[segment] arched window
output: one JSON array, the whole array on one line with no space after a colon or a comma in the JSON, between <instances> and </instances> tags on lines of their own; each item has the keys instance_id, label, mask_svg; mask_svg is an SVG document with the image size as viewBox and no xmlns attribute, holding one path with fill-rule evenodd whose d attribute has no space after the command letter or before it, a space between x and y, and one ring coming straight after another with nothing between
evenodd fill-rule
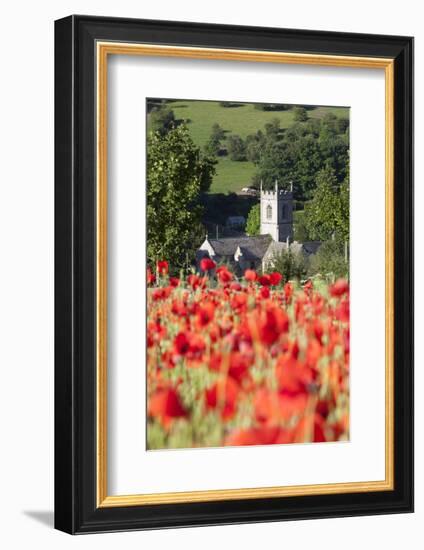
<instances>
[{"instance_id":1,"label":"arched window","mask_svg":"<svg viewBox=\"0 0 424 550\"><path fill-rule=\"evenodd\" d=\"M266 211L266 215L267 219L271 219L272 217L272 209L271 205L267 205Z\"/></svg>"}]
</instances>

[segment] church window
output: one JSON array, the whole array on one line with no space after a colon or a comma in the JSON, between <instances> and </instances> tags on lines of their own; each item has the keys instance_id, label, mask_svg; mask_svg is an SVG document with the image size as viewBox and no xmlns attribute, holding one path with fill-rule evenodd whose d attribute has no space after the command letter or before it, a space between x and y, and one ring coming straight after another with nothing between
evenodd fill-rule
<instances>
[{"instance_id":1,"label":"church window","mask_svg":"<svg viewBox=\"0 0 424 550\"><path fill-rule=\"evenodd\" d=\"M267 219L271 219L272 217L272 209L271 205L268 205L266 209L266 215Z\"/></svg>"}]
</instances>

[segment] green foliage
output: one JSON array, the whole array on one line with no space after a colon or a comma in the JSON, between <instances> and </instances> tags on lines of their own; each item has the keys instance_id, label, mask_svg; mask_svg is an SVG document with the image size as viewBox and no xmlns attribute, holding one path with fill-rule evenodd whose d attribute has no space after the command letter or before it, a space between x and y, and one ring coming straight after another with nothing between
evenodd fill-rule
<instances>
[{"instance_id":1,"label":"green foliage","mask_svg":"<svg viewBox=\"0 0 424 550\"><path fill-rule=\"evenodd\" d=\"M327 166L318 173L316 183L317 185L313 199L305 205L304 221L308 233L313 240L318 240L325 241L333 237L339 242L344 242L349 240L349 187L346 180L341 187L338 186L334 170Z\"/></svg>"},{"instance_id":2,"label":"green foliage","mask_svg":"<svg viewBox=\"0 0 424 550\"><path fill-rule=\"evenodd\" d=\"M347 255L347 247L346 243L338 242L334 240L330 240L323 243L322 244L315 255L311 256L308 273L311 276L319 274L325 278L329 282L333 282L339 277L348 278L349 276L349 265Z\"/></svg>"},{"instance_id":3,"label":"green foliage","mask_svg":"<svg viewBox=\"0 0 424 550\"><path fill-rule=\"evenodd\" d=\"M221 143L224 138L225 140L225 132L219 124L215 123L212 127L212 131L211 136L204 148L206 155L211 156L216 156L220 153L221 149Z\"/></svg>"},{"instance_id":4,"label":"green foliage","mask_svg":"<svg viewBox=\"0 0 424 550\"><path fill-rule=\"evenodd\" d=\"M278 138L280 130L280 122L278 118L274 118L269 122L265 124L265 129L266 135L269 139L274 140Z\"/></svg>"},{"instance_id":5,"label":"green foliage","mask_svg":"<svg viewBox=\"0 0 424 550\"><path fill-rule=\"evenodd\" d=\"M199 148L195 146L185 125L181 125L163 134L161 132L151 133L148 140L147 175L147 251L148 261L153 263L161 259L167 259L176 271L187 266L187 257L191 260L203 236L201 221L203 209L200 203L200 195L209 189L214 171L214 160L207 157L202 157Z\"/></svg>"},{"instance_id":6,"label":"green foliage","mask_svg":"<svg viewBox=\"0 0 424 550\"><path fill-rule=\"evenodd\" d=\"M260 130L254 134L248 135L245 141L246 153L247 159L252 162L256 164L260 161L261 152L264 146L266 139L264 133Z\"/></svg>"},{"instance_id":7,"label":"green foliage","mask_svg":"<svg viewBox=\"0 0 424 550\"><path fill-rule=\"evenodd\" d=\"M348 172L349 158L349 150L347 136L338 134L337 116L328 113L323 122L317 119L309 119L305 122L293 124L282 132L268 125L266 134L259 146L259 151L255 151L255 159L258 169L255 181L262 180L265 189L272 187L277 180L281 187L286 189L290 188L290 182L294 183L295 199L302 201L313 199L316 183L317 172L329 166L334 170L338 185L345 179Z\"/></svg>"},{"instance_id":8,"label":"green foliage","mask_svg":"<svg viewBox=\"0 0 424 550\"><path fill-rule=\"evenodd\" d=\"M227 147L231 160L236 161L242 161L246 160L246 149L245 144L242 138L238 135L230 135L227 140Z\"/></svg>"},{"instance_id":9,"label":"green foliage","mask_svg":"<svg viewBox=\"0 0 424 550\"><path fill-rule=\"evenodd\" d=\"M344 107L307 107L308 121L301 123L294 123L292 106L282 110L259 110L254 103L228 103L232 108L222 108L218 101L175 100L166 104L174 111L176 119L186 121L192 138L195 144L203 149L210 139L212 126L216 123L225 131L226 135L237 134L246 142L246 155L248 161L232 161L229 156L217 156L216 174L213 179L210 192L215 193L232 191L236 192L251 182L255 176L255 181L263 180L266 186L266 179L260 172L261 163L260 158L265 146L265 141L258 147L251 146L254 152L248 150L247 136L253 136L260 131L265 138L265 124L277 118L281 127L275 141L284 143L289 150L287 154L289 167L292 174L285 179L294 181L296 199L303 201L312 198L311 190L305 197L303 189L314 189L316 173L315 163L311 163L310 169L302 176L302 181L298 182L296 166L298 153L296 143L307 134L318 140L323 118L329 112L334 113L338 119L348 117L348 109ZM286 175L286 166L279 166L276 158L275 165L276 169L270 180L273 184L276 178L280 183ZM346 171L343 165L347 157L342 157L339 162L334 163L338 180L340 183L344 180ZM334 136L342 139L343 149L348 149L348 132ZM318 146L319 156L318 170L322 168L327 160ZM226 140L222 140L223 149L226 145Z\"/></svg>"},{"instance_id":10,"label":"green foliage","mask_svg":"<svg viewBox=\"0 0 424 550\"><path fill-rule=\"evenodd\" d=\"M153 109L149 116L149 130L152 132L158 132L162 135L166 134L170 129L174 127L175 123L175 117L174 113L168 106L163 106Z\"/></svg>"},{"instance_id":11,"label":"green foliage","mask_svg":"<svg viewBox=\"0 0 424 550\"><path fill-rule=\"evenodd\" d=\"M302 252L294 252L290 247L288 250L284 250L278 254L275 255L272 260L272 269L282 274L285 281L296 279L300 280L304 279L308 271L308 261Z\"/></svg>"},{"instance_id":12,"label":"green foliage","mask_svg":"<svg viewBox=\"0 0 424 550\"><path fill-rule=\"evenodd\" d=\"M304 122L308 119L308 115L306 110L305 108L300 106L297 106L293 108L294 120L297 122Z\"/></svg>"},{"instance_id":13,"label":"green foliage","mask_svg":"<svg viewBox=\"0 0 424 550\"><path fill-rule=\"evenodd\" d=\"M246 224L246 231L247 235L251 236L255 236L260 234L260 204L258 203L253 206L249 212Z\"/></svg>"},{"instance_id":14,"label":"green foliage","mask_svg":"<svg viewBox=\"0 0 424 550\"><path fill-rule=\"evenodd\" d=\"M299 210L297 211L293 211L293 240L300 242L304 242L312 240L310 236L307 228L305 222L304 210Z\"/></svg>"},{"instance_id":15,"label":"green foliage","mask_svg":"<svg viewBox=\"0 0 424 550\"><path fill-rule=\"evenodd\" d=\"M214 123L212 127L212 129L211 138L220 141L224 139L225 139L225 131L218 123Z\"/></svg>"}]
</instances>

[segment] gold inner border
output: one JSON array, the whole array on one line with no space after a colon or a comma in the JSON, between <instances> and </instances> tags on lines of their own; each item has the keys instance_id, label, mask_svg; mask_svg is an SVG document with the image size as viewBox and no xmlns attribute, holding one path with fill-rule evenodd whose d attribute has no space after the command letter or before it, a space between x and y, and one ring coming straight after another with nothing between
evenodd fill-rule
<instances>
[{"instance_id":1,"label":"gold inner border","mask_svg":"<svg viewBox=\"0 0 424 550\"><path fill-rule=\"evenodd\" d=\"M97 491L97 507L110 507L231 500L382 491L394 490L394 422L393 411L394 381L394 201L394 60L389 58L358 57L207 48L181 47L99 41L96 45L97 61L97 267ZM107 492L107 104L107 63L109 55L133 55L258 62L360 68L385 69L385 124L386 128L385 157L385 298L386 302L385 323L385 479L380 481L369 481L307 485L179 492L109 496Z\"/></svg>"}]
</instances>

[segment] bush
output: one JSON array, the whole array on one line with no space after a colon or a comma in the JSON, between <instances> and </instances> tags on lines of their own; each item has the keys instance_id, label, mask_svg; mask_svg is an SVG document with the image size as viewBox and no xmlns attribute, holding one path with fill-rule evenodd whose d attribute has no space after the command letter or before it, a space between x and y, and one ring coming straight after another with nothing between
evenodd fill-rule
<instances>
[{"instance_id":1,"label":"bush","mask_svg":"<svg viewBox=\"0 0 424 550\"><path fill-rule=\"evenodd\" d=\"M305 108L300 106L297 106L293 108L294 120L297 122L304 122L308 120L308 116L307 112Z\"/></svg>"},{"instance_id":2,"label":"bush","mask_svg":"<svg viewBox=\"0 0 424 550\"><path fill-rule=\"evenodd\" d=\"M246 148L243 139L238 135L230 135L227 142L228 144L228 150L231 160L236 161L246 161Z\"/></svg>"},{"instance_id":3,"label":"bush","mask_svg":"<svg viewBox=\"0 0 424 550\"><path fill-rule=\"evenodd\" d=\"M293 211L293 236L294 240L302 243L311 240L308 230L305 223L304 210Z\"/></svg>"},{"instance_id":4,"label":"bush","mask_svg":"<svg viewBox=\"0 0 424 550\"><path fill-rule=\"evenodd\" d=\"M349 275L349 262L346 260L344 250L344 244L333 240L323 242L315 255L311 257L308 273L311 276L319 274L323 276L329 283L339 278L344 278L348 279Z\"/></svg>"},{"instance_id":5,"label":"bush","mask_svg":"<svg viewBox=\"0 0 424 550\"><path fill-rule=\"evenodd\" d=\"M167 107L162 107L152 111L149 116L149 129L153 132L159 132L162 136L166 134L170 129L174 127L175 123L175 116L173 111Z\"/></svg>"},{"instance_id":6,"label":"bush","mask_svg":"<svg viewBox=\"0 0 424 550\"><path fill-rule=\"evenodd\" d=\"M260 234L260 204L255 204L249 212L246 225L246 231L247 235L251 236L255 236Z\"/></svg>"},{"instance_id":7,"label":"bush","mask_svg":"<svg viewBox=\"0 0 424 550\"><path fill-rule=\"evenodd\" d=\"M272 263L272 268L283 275L285 281L296 279L300 280L304 279L308 271L308 263L307 259L302 252L293 252L290 248L274 256Z\"/></svg>"}]
</instances>

